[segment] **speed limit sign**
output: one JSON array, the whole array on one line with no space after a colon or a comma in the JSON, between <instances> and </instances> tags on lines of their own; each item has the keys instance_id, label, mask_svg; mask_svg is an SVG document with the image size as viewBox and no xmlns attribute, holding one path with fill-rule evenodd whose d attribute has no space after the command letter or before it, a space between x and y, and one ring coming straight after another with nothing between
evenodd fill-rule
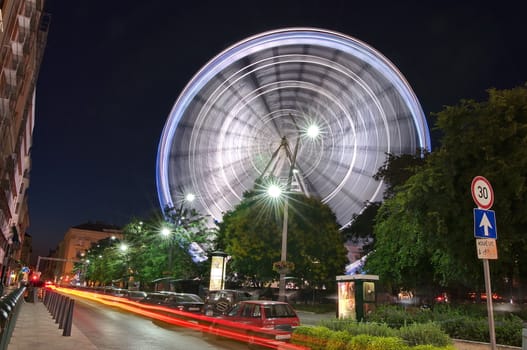
<instances>
[{"instance_id":1,"label":"speed limit sign","mask_svg":"<svg viewBox=\"0 0 527 350\"><path fill-rule=\"evenodd\" d=\"M494 200L494 195L492 187L489 181L485 177L481 176L476 176L472 181L471 188L472 196L474 201L479 208L487 210L491 208L493 204Z\"/></svg>"}]
</instances>

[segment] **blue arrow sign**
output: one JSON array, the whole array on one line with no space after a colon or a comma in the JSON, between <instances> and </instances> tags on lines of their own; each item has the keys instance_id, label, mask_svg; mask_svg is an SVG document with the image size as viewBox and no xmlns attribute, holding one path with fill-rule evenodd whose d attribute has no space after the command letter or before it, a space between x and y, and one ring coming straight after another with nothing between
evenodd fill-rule
<instances>
[{"instance_id":1,"label":"blue arrow sign","mask_svg":"<svg viewBox=\"0 0 527 350\"><path fill-rule=\"evenodd\" d=\"M495 212L492 210L474 209L474 210L474 236L477 238L482 238L497 239L497 230L495 216Z\"/></svg>"}]
</instances>

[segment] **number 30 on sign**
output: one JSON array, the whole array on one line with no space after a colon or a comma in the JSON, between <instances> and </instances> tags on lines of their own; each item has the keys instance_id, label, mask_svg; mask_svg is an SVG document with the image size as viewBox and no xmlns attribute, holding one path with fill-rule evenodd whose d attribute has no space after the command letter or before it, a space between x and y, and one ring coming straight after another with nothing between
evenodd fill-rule
<instances>
[{"instance_id":1,"label":"number 30 on sign","mask_svg":"<svg viewBox=\"0 0 527 350\"><path fill-rule=\"evenodd\" d=\"M487 210L491 208L493 204L494 200L494 195L492 187L489 181L485 177L481 176L476 176L472 181L471 188L472 196L474 201L479 208Z\"/></svg>"}]
</instances>

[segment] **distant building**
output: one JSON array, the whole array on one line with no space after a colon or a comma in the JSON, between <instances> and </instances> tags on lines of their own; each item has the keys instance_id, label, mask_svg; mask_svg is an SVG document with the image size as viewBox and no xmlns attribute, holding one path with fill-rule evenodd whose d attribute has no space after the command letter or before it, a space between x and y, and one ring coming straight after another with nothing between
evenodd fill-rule
<instances>
[{"instance_id":1,"label":"distant building","mask_svg":"<svg viewBox=\"0 0 527 350\"><path fill-rule=\"evenodd\" d=\"M35 88L39 70L47 39L49 19L43 12L44 0L0 0L0 232L0 250L1 282L5 284L12 273L16 273L21 267L18 262L21 254L21 245L30 222L28 213L27 194L31 164L30 154L35 118Z\"/></svg>"},{"instance_id":2,"label":"distant building","mask_svg":"<svg viewBox=\"0 0 527 350\"><path fill-rule=\"evenodd\" d=\"M57 254L57 259L64 259L64 261L58 261L57 266L57 276L55 276L57 282L71 281L74 276L73 270L75 261L80 261L87 250L91 248L92 244L104 239L114 237L117 239L122 239L122 232L120 228L114 225L96 222L97 223L86 223L76 226L70 228L66 233L63 240L59 243Z\"/></svg>"}]
</instances>

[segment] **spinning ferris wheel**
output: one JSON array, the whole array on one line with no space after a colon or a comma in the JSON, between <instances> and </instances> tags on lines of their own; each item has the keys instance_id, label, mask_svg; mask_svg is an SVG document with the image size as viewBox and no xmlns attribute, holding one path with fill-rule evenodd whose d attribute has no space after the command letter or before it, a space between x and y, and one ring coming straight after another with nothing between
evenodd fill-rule
<instances>
[{"instance_id":1,"label":"spinning ferris wheel","mask_svg":"<svg viewBox=\"0 0 527 350\"><path fill-rule=\"evenodd\" d=\"M361 41L339 33L314 28L291 28L263 33L241 41L217 55L196 74L179 96L166 122L159 145L157 164L157 183L159 200L162 207L177 207L187 193L195 194L193 207L217 220L241 201L243 192L252 189L256 179L269 173L283 179L288 169L294 170L293 188L312 196L316 196L332 208L341 226L347 225L354 214L362 211L367 202L382 200L383 184L372 177L386 160L387 153L395 154L414 153L417 148L430 149L430 138L425 116L417 99L406 80L393 64L380 53Z\"/></svg>"}]
</instances>

